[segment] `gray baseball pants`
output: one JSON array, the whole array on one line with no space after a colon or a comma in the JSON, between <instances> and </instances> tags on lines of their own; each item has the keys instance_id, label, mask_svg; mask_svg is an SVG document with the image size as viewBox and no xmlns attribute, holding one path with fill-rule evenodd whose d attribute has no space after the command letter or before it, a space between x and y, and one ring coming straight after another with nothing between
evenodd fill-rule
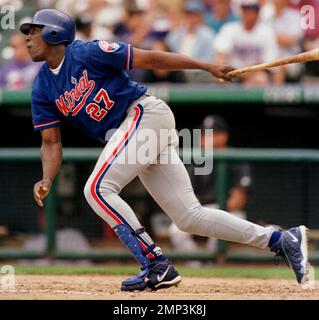
<instances>
[{"instance_id":1,"label":"gray baseball pants","mask_svg":"<svg viewBox=\"0 0 319 320\"><path fill-rule=\"evenodd\" d=\"M120 126L114 133L102 152L90 177L85 185L84 192L87 201L96 213L113 228L120 224L126 224L133 230L140 230L142 227L135 214L128 204L120 197L119 192L132 180L138 175L147 190L162 209L172 220L180 230L194 234L216 238L263 248L267 247L270 238L274 229L257 225L221 210L203 207L199 202L194 193L189 176L176 150L178 143L178 137L175 130L175 121L173 113L164 101L152 96L143 96L142 98L134 102L127 111L127 116ZM145 231L137 235L138 241L145 250L155 243Z\"/></svg>"}]
</instances>

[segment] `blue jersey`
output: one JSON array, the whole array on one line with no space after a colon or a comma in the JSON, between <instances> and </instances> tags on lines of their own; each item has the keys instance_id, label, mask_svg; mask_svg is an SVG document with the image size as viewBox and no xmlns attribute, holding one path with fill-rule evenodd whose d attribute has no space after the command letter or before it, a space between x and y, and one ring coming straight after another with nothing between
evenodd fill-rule
<instances>
[{"instance_id":1,"label":"blue jersey","mask_svg":"<svg viewBox=\"0 0 319 320\"><path fill-rule=\"evenodd\" d=\"M128 107L145 93L147 88L129 79L125 70L132 68L132 46L123 42L115 43L104 41L75 41L66 48L65 58L58 75L54 75L47 63L41 68L33 84L32 93L32 116L35 130L40 130L60 125L60 121L64 118L68 119L73 125L101 142L106 142L106 134L109 130L118 128L125 117Z\"/></svg>"}]
</instances>

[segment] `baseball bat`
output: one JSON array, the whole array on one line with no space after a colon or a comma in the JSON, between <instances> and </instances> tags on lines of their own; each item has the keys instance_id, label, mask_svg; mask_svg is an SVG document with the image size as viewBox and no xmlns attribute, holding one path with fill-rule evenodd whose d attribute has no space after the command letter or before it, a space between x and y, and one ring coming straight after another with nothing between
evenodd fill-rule
<instances>
[{"instance_id":1,"label":"baseball bat","mask_svg":"<svg viewBox=\"0 0 319 320\"><path fill-rule=\"evenodd\" d=\"M284 58L273 61L273 62L254 65L234 70L229 72L228 75L232 77L235 77L241 74L249 72L265 70L266 69L280 66L289 64L306 62L310 61L319 60L319 49L315 49L313 50L294 55Z\"/></svg>"}]
</instances>

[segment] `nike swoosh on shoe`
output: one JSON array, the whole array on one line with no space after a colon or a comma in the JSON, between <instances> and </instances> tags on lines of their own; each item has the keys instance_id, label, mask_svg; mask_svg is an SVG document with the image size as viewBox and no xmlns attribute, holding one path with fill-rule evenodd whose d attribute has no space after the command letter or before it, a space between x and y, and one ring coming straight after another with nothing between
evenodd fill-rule
<instances>
[{"instance_id":1,"label":"nike swoosh on shoe","mask_svg":"<svg viewBox=\"0 0 319 320\"><path fill-rule=\"evenodd\" d=\"M165 272L161 275L157 275L157 278L158 282L161 282L165 277L170 269L171 266L169 265Z\"/></svg>"}]
</instances>

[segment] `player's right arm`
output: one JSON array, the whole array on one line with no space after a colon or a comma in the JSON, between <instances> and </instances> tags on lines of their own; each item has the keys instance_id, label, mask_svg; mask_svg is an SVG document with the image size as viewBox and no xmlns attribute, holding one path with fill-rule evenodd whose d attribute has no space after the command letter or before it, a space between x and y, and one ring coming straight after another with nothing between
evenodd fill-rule
<instances>
[{"instance_id":1,"label":"player's right arm","mask_svg":"<svg viewBox=\"0 0 319 320\"><path fill-rule=\"evenodd\" d=\"M132 67L133 65L133 69L152 69L150 70L158 69L169 70L171 71L189 69L196 69L206 71L212 74L214 77L228 81L232 81L232 78L226 74L235 69L231 66L226 64L215 64L207 63L197 60L192 59L187 56L175 53L160 51L143 50L137 48L133 48L133 53L134 57Z\"/></svg>"},{"instance_id":2,"label":"player's right arm","mask_svg":"<svg viewBox=\"0 0 319 320\"><path fill-rule=\"evenodd\" d=\"M36 182L34 186L33 191L34 198L37 204L41 207L43 206L43 200L49 193L54 179L58 173L60 169L62 161L62 147L60 129L59 127L50 127L52 128L43 129L41 132L42 140L41 151L41 155L43 175L42 180Z\"/></svg>"},{"instance_id":3,"label":"player's right arm","mask_svg":"<svg viewBox=\"0 0 319 320\"><path fill-rule=\"evenodd\" d=\"M157 69L175 71L175 70L192 69L197 69L209 72L217 78L223 79L230 82L232 78L226 74L234 69L234 68L228 65L218 65L204 62L192 59L184 55L169 52L145 50L134 48L129 44L123 42L115 43L104 41L91 41L81 45L81 51L79 50L87 59L92 67L98 72L107 72L106 67L123 70L136 69Z\"/></svg>"}]
</instances>

